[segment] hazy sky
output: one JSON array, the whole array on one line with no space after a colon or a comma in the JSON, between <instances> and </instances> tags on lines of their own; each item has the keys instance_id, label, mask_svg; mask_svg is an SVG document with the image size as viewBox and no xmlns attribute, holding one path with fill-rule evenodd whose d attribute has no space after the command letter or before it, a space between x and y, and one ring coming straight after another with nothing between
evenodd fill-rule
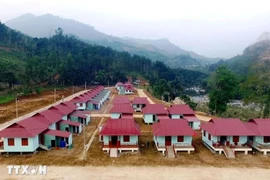
<instances>
[{"instance_id":1,"label":"hazy sky","mask_svg":"<svg viewBox=\"0 0 270 180\"><path fill-rule=\"evenodd\" d=\"M100 31L112 35L121 37L126 36L138 38L156 39L165 37L178 46L186 50L193 51L200 54L211 57L231 57L242 53L245 47L255 42L258 36L263 32L270 31L270 3L266 0L258 0L254 1L244 0L174 0L166 0L162 1L154 0L0 0L0 20L4 22L25 13L31 13L38 15L49 13L65 18L73 19L93 26Z\"/></svg>"}]
</instances>

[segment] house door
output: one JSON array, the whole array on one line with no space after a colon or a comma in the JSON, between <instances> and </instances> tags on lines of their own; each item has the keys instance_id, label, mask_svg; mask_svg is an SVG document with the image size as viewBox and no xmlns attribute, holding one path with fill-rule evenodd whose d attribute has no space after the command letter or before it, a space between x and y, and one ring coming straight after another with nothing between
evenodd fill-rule
<instances>
[{"instance_id":1,"label":"house door","mask_svg":"<svg viewBox=\"0 0 270 180\"><path fill-rule=\"evenodd\" d=\"M171 136L165 136L165 146L171 146Z\"/></svg>"},{"instance_id":2,"label":"house door","mask_svg":"<svg viewBox=\"0 0 270 180\"><path fill-rule=\"evenodd\" d=\"M65 128L68 133L69 131L69 127L67 127Z\"/></svg>"},{"instance_id":3,"label":"house door","mask_svg":"<svg viewBox=\"0 0 270 180\"><path fill-rule=\"evenodd\" d=\"M56 143L55 140L51 140L51 147L56 147Z\"/></svg>"},{"instance_id":4,"label":"house door","mask_svg":"<svg viewBox=\"0 0 270 180\"><path fill-rule=\"evenodd\" d=\"M221 136L220 138L220 142L224 145L225 144L227 140L227 136Z\"/></svg>"},{"instance_id":5,"label":"house door","mask_svg":"<svg viewBox=\"0 0 270 180\"><path fill-rule=\"evenodd\" d=\"M73 132L77 132L76 129L75 125L74 127L73 125Z\"/></svg>"},{"instance_id":6,"label":"house door","mask_svg":"<svg viewBox=\"0 0 270 180\"><path fill-rule=\"evenodd\" d=\"M254 140L254 136L248 136L248 141L249 141L253 142Z\"/></svg>"},{"instance_id":7,"label":"house door","mask_svg":"<svg viewBox=\"0 0 270 180\"><path fill-rule=\"evenodd\" d=\"M40 134L39 137L39 143L43 145L44 145L44 134Z\"/></svg>"},{"instance_id":8,"label":"house door","mask_svg":"<svg viewBox=\"0 0 270 180\"><path fill-rule=\"evenodd\" d=\"M118 137L116 136L112 136L111 138L111 142L113 146L117 145Z\"/></svg>"}]
</instances>

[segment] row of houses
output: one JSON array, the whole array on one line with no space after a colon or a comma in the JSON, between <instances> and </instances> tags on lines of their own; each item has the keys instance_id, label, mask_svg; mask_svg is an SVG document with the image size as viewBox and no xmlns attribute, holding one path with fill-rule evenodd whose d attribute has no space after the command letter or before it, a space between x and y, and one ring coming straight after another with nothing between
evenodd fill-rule
<instances>
[{"instance_id":1,"label":"row of houses","mask_svg":"<svg viewBox=\"0 0 270 180\"><path fill-rule=\"evenodd\" d=\"M104 124L100 130L100 140L103 144L102 149L107 152L113 157L117 156L118 152L126 151L130 151L134 152L139 150L138 140L141 133L139 125L134 121L133 113L137 111L142 111L144 114L144 119L147 124L152 124L153 139L155 143L157 150L162 152L164 155L170 152L174 155L179 151L186 151L189 153L195 150L192 144L192 136L196 133L189 125L188 121L185 119L181 119L180 113L182 117L184 115L179 112L179 116L171 118L166 110L163 105L159 104L149 104L146 98L140 97L136 97L131 101L125 97L116 97L113 101L113 106L110 112L112 117ZM147 120L152 118L147 116L157 116L160 118L152 121L151 122ZM162 116L158 116L161 112Z\"/></svg>"},{"instance_id":2,"label":"row of houses","mask_svg":"<svg viewBox=\"0 0 270 180\"><path fill-rule=\"evenodd\" d=\"M215 118L206 123L201 125L202 133L202 139L204 143L211 151L218 152L219 154L224 153L226 157L231 158L235 157L235 152L243 152L246 154L254 149L255 149L261 152L265 155L270 151L270 119L252 119L247 122L243 122L239 119L225 118Z\"/></svg>"},{"instance_id":3,"label":"row of houses","mask_svg":"<svg viewBox=\"0 0 270 180\"><path fill-rule=\"evenodd\" d=\"M134 94L134 89L133 84L132 84L128 82L126 83L119 82L117 83L116 83L115 87L120 95L125 95Z\"/></svg>"},{"instance_id":4,"label":"row of houses","mask_svg":"<svg viewBox=\"0 0 270 180\"><path fill-rule=\"evenodd\" d=\"M46 150L56 147L72 147L73 142L72 139L72 133L76 133L78 134L82 132L82 125L88 125L90 121L90 111L85 110L91 110L90 106L91 107L96 103L100 104L104 103L104 99L108 98L110 92L106 90L101 85L90 90L85 93L74 98L72 100L55 105L43 111L37 113L20 121L14 123L10 125L4 129L0 131L0 137L4 140L0 151L8 153L13 152L35 152L39 148ZM98 100L97 97L101 97Z\"/></svg>"}]
</instances>

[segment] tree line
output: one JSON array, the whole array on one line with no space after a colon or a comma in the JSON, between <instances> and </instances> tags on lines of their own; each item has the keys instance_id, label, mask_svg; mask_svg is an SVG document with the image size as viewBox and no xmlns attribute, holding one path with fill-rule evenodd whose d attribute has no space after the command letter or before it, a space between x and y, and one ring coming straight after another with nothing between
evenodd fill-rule
<instances>
[{"instance_id":1,"label":"tree line","mask_svg":"<svg viewBox=\"0 0 270 180\"><path fill-rule=\"evenodd\" d=\"M18 54L19 63L13 61L14 58L10 56L9 59L0 59L1 66L0 79L0 83L8 83L10 87L17 82L25 86L34 88L43 84L52 85L62 85L66 86L75 85L83 85L86 81L88 85L95 84L107 85L108 84L113 85L119 81L126 82L128 75L141 75L150 81L152 93L160 98L164 92L174 95L179 94L184 86L189 86L193 80L188 78L190 75L199 73L192 71L178 69L174 70L170 68L163 63L158 61L154 62L142 56L132 55L126 52L119 52L106 47L95 45L91 45L81 41L72 36L66 36L61 28L57 29L55 35L50 38L32 38L13 30L0 23L0 46L11 48L9 54ZM199 74L199 76L195 81L199 84L206 76L203 74Z\"/></svg>"}]
</instances>

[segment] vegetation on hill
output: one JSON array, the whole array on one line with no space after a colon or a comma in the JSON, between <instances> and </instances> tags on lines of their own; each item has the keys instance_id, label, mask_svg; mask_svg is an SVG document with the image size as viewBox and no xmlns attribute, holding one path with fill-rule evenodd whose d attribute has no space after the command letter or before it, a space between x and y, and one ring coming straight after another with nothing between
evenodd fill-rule
<instances>
[{"instance_id":1,"label":"vegetation on hill","mask_svg":"<svg viewBox=\"0 0 270 180\"><path fill-rule=\"evenodd\" d=\"M248 47L244 50L243 55L239 55L230 59L226 61L221 61L216 64L210 66L210 71L214 72L214 73L218 71L219 67L226 66L234 75L230 78L228 78L226 82L230 82L233 78L240 80L230 92L232 92L236 89L237 93L235 93L234 99L240 99L244 100L244 102L248 103L253 102L261 106L261 117L270 117L270 41L265 40L256 43ZM213 90L210 94L211 97ZM221 76L219 79L222 80Z\"/></svg>"},{"instance_id":2,"label":"vegetation on hill","mask_svg":"<svg viewBox=\"0 0 270 180\"><path fill-rule=\"evenodd\" d=\"M132 55L136 54L137 55L143 56L153 61L163 61L167 65L173 68L184 67L194 63L194 58L201 65L212 63L217 61L217 58L208 58L197 54L193 52L186 51L175 45L165 38L156 40L139 39L129 38L121 38L113 36L108 35L97 30L92 26L85 24L79 22L74 20L68 19L64 19L60 17L49 14L45 14L40 16L36 16L32 14L25 14L14 19L7 21L6 25L13 29L20 31L32 37L42 38L46 37L50 37L54 35L54 30L60 26L67 35L72 35L78 39L82 40L90 44L95 45L99 45L111 48L118 51L123 51L128 52ZM191 63L187 62L188 63L183 64L181 60L176 60L179 55L187 56L186 60L192 61Z\"/></svg>"},{"instance_id":3,"label":"vegetation on hill","mask_svg":"<svg viewBox=\"0 0 270 180\"><path fill-rule=\"evenodd\" d=\"M82 85L86 82L91 85L98 84L107 85L109 82L110 86L118 81L126 81L126 75L142 75L150 81L151 86L151 90L156 96L160 97L165 91L175 95L179 94L183 86L187 86L191 84L190 76L197 73L193 71L177 69L173 70L163 63L158 61L154 62L144 57L136 55L131 55L126 52L119 52L102 46L90 45L75 38L63 34L63 30L60 28L56 30L56 34L50 38L31 38L13 30L7 27L3 24L0 24L0 42L3 47L13 49L5 54L10 54L5 61L1 60L2 66L2 70L0 76L1 83L8 83L11 87L15 82L34 89L42 84L55 85ZM202 73L201 76L194 81L199 84L205 76ZM13 55L17 58L12 58Z\"/></svg>"}]
</instances>

